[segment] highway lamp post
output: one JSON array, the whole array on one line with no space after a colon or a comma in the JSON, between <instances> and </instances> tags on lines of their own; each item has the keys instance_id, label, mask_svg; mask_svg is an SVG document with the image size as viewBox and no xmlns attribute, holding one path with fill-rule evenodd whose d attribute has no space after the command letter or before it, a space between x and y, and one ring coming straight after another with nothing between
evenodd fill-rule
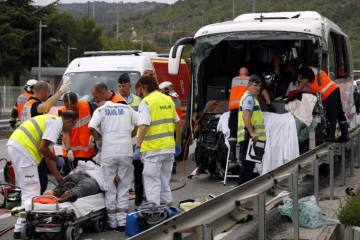
<instances>
[{"instance_id":1,"label":"highway lamp post","mask_svg":"<svg viewBox=\"0 0 360 240\"><path fill-rule=\"evenodd\" d=\"M137 42L141 42L141 51L143 51L143 38L142 36L141 40L133 40L131 41L136 43Z\"/></svg>"},{"instance_id":2,"label":"highway lamp post","mask_svg":"<svg viewBox=\"0 0 360 240\"><path fill-rule=\"evenodd\" d=\"M39 28L39 61L38 66L39 64L38 69L38 80L41 80L41 55L42 39L42 29L43 27L47 27L47 25L43 25L41 20L40 19Z\"/></svg>"},{"instance_id":3,"label":"highway lamp post","mask_svg":"<svg viewBox=\"0 0 360 240\"><path fill-rule=\"evenodd\" d=\"M74 50L78 49L74 47L70 47L70 45L68 45L67 54L67 65L69 65L70 59L70 50Z\"/></svg>"},{"instance_id":4,"label":"highway lamp post","mask_svg":"<svg viewBox=\"0 0 360 240\"><path fill-rule=\"evenodd\" d=\"M202 28L203 26L203 22L204 24L203 20L204 14L204 10L202 10Z\"/></svg>"},{"instance_id":5,"label":"highway lamp post","mask_svg":"<svg viewBox=\"0 0 360 240\"><path fill-rule=\"evenodd\" d=\"M257 12L256 11L256 0L253 0L253 13Z\"/></svg>"},{"instance_id":6,"label":"highway lamp post","mask_svg":"<svg viewBox=\"0 0 360 240\"><path fill-rule=\"evenodd\" d=\"M233 0L233 10L232 8L233 12L233 21L234 19L235 13L234 12L235 4L235 0Z\"/></svg>"}]
</instances>

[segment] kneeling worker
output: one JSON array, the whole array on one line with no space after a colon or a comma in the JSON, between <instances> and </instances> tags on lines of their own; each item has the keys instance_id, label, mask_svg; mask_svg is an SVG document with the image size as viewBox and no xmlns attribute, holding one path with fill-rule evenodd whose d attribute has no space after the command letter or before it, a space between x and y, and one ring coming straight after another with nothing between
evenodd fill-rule
<instances>
[{"instance_id":1,"label":"kneeling worker","mask_svg":"<svg viewBox=\"0 0 360 240\"><path fill-rule=\"evenodd\" d=\"M144 74L138 80L135 85L135 89L141 91L145 97L139 105L139 131L134 156L134 160L138 160L142 159L144 163L144 169L143 174L146 197L147 201L158 205L163 204L170 204L172 201L172 196L169 184L174 160L174 153L177 157L181 152L181 139L180 120L175 110L174 102L167 96L159 92L159 87L154 74ZM174 139L174 131L176 125L176 145Z\"/></svg>"},{"instance_id":2,"label":"kneeling worker","mask_svg":"<svg viewBox=\"0 0 360 240\"><path fill-rule=\"evenodd\" d=\"M41 194L40 181L37 167L38 167L44 157L48 167L58 183L62 181L62 177L58 171L57 166L64 166L64 159L53 154L50 147L55 144L62 131L67 133L76 125L77 119L76 113L72 111L64 111L60 117L58 117L51 115L43 115L37 116L26 121L13 132L7 144L7 150L13 166L17 182L21 189L21 194L22 206L25 201ZM14 234L14 239L21 239L21 230L25 223L25 219L19 217L15 225Z\"/></svg>"},{"instance_id":3,"label":"kneeling worker","mask_svg":"<svg viewBox=\"0 0 360 240\"><path fill-rule=\"evenodd\" d=\"M263 117L259 102L258 97L260 93L261 85L261 79L255 74L250 76L248 83L248 89L241 99L239 104L238 125L237 140L240 146L240 160L242 164L242 167L239 174L238 185L242 185L253 178L253 171L255 167L255 162L246 160L246 156L249 142L250 138L255 142L258 140L266 141L266 134L265 130Z\"/></svg>"},{"instance_id":4,"label":"kneeling worker","mask_svg":"<svg viewBox=\"0 0 360 240\"><path fill-rule=\"evenodd\" d=\"M133 156L132 133L137 131L136 127L133 132L133 126L137 126L138 118L138 113L133 110L130 106L120 103L114 103L107 101L104 105L98 108L94 113L88 127L97 144L97 146L101 151L101 165L103 172L104 179L108 186L108 190L105 194L105 203L108 219L109 228L113 230L125 231L127 212L128 212L129 192L133 177ZM117 175L120 179L117 185L114 180Z\"/></svg>"}]
</instances>

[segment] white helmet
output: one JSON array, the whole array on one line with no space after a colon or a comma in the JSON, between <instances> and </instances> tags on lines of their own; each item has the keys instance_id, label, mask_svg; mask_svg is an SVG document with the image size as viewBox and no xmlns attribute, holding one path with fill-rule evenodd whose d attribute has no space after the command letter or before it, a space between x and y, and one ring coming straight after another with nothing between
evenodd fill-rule
<instances>
[{"instance_id":1,"label":"white helmet","mask_svg":"<svg viewBox=\"0 0 360 240\"><path fill-rule=\"evenodd\" d=\"M38 82L38 81L34 79L31 79L27 81L24 87L25 91L29 92L33 92L34 85Z\"/></svg>"},{"instance_id":2,"label":"white helmet","mask_svg":"<svg viewBox=\"0 0 360 240\"><path fill-rule=\"evenodd\" d=\"M173 85L172 83L168 81L165 81L160 84L159 85L160 90L163 90L164 88L168 88Z\"/></svg>"}]
</instances>

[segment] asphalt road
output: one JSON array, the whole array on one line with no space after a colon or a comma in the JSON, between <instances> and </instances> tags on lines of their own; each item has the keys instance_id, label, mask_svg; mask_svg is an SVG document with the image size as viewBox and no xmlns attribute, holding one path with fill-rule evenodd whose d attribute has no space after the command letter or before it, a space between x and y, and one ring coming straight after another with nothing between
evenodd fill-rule
<instances>
[{"instance_id":1,"label":"asphalt road","mask_svg":"<svg viewBox=\"0 0 360 240\"><path fill-rule=\"evenodd\" d=\"M235 187L237 183L235 179L229 180L226 186L223 186L220 178L214 178L208 175L201 175L190 179L186 179L187 181L186 185L182 188L173 192L173 205L178 206L179 202L183 200L201 198L206 197L210 194L217 196ZM84 230L79 239L82 240L99 240L122 239L126 239L125 234L120 232L114 232L108 231L97 233L92 232L91 229L84 229ZM177 161L177 173L172 176L170 184L172 188L177 188L183 184L183 165L181 161ZM16 217L12 217L7 214L0 214L0 231L8 227L13 226L16 220ZM192 159L192 154L195 148L195 143L190 148L189 155L189 159L185 161L185 176L189 175L195 168L195 163ZM6 151L6 139L0 139L0 158L8 158L8 155ZM10 231L0 238L3 240L8 240L12 239L13 231ZM134 210L135 206L133 201L130 201L129 208L130 211ZM0 171L3 169L4 163L0 163ZM50 182L47 188L52 188L53 186ZM0 180L3 180L3 174L0 173ZM0 196L0 202L4 201L3 200L2 196ZM53 176L49 176L51 180Z\"/></svg>"}]
</instances>

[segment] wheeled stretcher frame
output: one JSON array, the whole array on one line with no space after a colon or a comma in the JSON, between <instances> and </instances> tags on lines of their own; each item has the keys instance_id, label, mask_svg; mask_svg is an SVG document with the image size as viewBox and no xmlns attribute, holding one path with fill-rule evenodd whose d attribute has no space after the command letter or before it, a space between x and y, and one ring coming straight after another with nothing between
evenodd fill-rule
<instances>
[{"instance_id":1,"label":"wheeled stretcher frame","mask_svg":"<svg viewBox=\"0 0 360 240\"><path fill-rule=\"evenodd\" d=\"M26 219L26 224L23 228L21 234L21 238L25 240L34 238L45 237L45 239L55 239L60 235L61 239L72 240L76 240L80 235L83 231L80 225L86 222L91 222L92 228L95 232L99 232L103 231L104 227L106 213L105 208L103 209L92 212L84 216L77 218L75 214L73 209L64 208L60 210L59 204L57 200L54 196L35 196L31 201L31 209L25 212L26 216L23 217ZM37 197L48 198L52 198L56 199L56 211L35 210L34 205L34 199Z\"/></svg>"}]
</instances>

